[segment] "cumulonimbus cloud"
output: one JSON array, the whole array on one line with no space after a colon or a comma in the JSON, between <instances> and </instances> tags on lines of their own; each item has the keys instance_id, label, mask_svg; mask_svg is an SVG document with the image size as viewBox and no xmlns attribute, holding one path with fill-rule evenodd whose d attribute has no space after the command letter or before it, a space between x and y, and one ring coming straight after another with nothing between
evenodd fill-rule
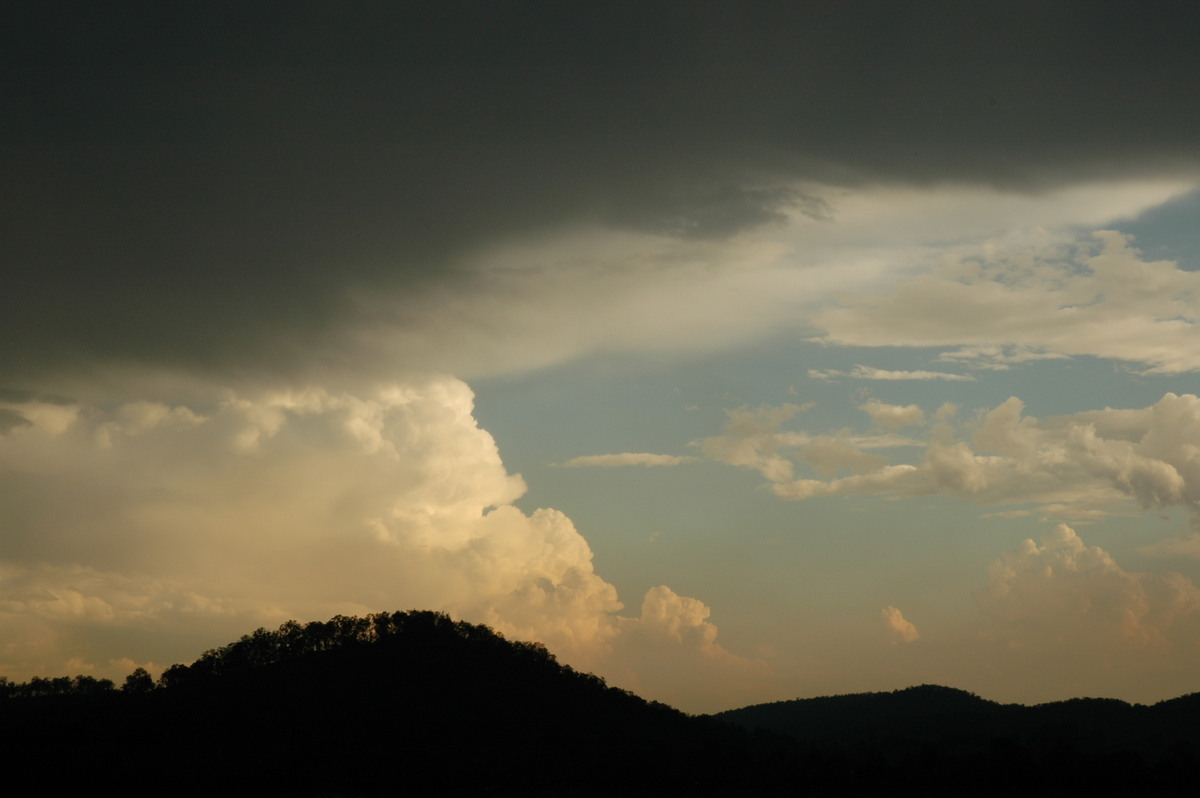
<instances>
[{"instance_id":1,"label":"cumulonimbus cloud","mask_svg":"<svg viewBox=\"0 0 1200 798\"><path fill-rule=\"evenodd\" d=\"M670 672L699 656L708 668L756 668L720 647L705 604L660 586L648 593L642 616L624 616L615 588L594 571L590 546L567 516L550 508L526 514L511 504L526 490L522 479L505 471L494 441L474 420L471 391L459 380L441 378L382 387L365 396L314 389L247 396L226 393L206 409L139 400L110 409L33 400L3 403L22 422L0 435L0 484L5 485L6 534L0 559L0 674L18 678L62 672L69 662L99 670L134 662L181 660L259 625L402 607L427 607L488 624L513 637L539 640L569 663L636 684L649 693L680 702L721 702L673 687ZM97 627L121 633L89 648L82 641ZM635 664L644 660L660 664L643 672Z\"/></svg>"},{"instance_id":2,"label":"cumulonimbus cloud","mask_svg":"<svg viewBox=\"0 0 1200 798\"><path fill-rule=\"evenodd\" d=\"M1071 526L1060 524L1039 541L1025 540L1017 549L994 561L989 568L987 586L975 594L978 604L988 620L988 635L1003 646L1068 652L1072 658L1133 654L1186 659L1195 649L1195 634L1200 628L1200 589L1185 577L1175 572L1143 573L1126 571L1102 548L1086 545Z\"/></svg>"}]
</instances>

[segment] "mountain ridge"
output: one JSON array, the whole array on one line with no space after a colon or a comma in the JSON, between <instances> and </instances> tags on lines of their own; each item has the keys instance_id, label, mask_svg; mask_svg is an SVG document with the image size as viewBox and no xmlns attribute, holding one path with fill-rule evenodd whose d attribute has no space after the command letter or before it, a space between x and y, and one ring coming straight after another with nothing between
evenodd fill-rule
<instances>
[{"instance_id":1,"label":"mountain ridge","mask_svg":"<svg viewBox=\"0 0 1200 798\"><path fill-rule=\"evenodd\" d=\"M905 786L926 795L1068 791L1099 786L1166 787L1200 767L1200 693L1145 706L1108 699L1075 699L1030 707L997 703L956 688L925 684L895 691L795 699L694 717L560 664L541 644L507 640L493 630L422 610L264 628L164 672L157 687L136 671L121 691L86 677L35 680L37 689L0 680L0 742L10 773L61 794L117 784L128 795L243 795L370 796L403 794L593 796L616 794L714 796L871 795Z\"/></svg>"}]
</instances>

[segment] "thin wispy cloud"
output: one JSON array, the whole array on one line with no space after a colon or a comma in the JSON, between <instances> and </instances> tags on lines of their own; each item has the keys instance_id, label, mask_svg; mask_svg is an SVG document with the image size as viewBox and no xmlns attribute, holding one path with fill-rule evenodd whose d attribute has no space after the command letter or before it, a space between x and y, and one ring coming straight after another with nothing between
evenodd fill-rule
<instances>
[{"instance_id":1,"label":"thin wispy cloud","mask_svg":"<svg viewBox=\"0 0 1200 798\"><path fill-rule=\"evenodd\" d=\"M575 457L563 463L564 467L612 467L635 466L673 466L695 460L695 457L647 453L620 453L618 454L592 455Z\"/></svg>"},{"instance_id":2,"label":"thin wispy cloud","mask_svg":"<svg viewBox=\"0 0 1200 798\"><path fill-rule=\"evenodd\" d=\"M923 370L892 370L861 365L857 365L852 370L822 369L808 369L807 376L812 379L827 381L835 381L840 378L866 380L895 381L938 381L967 382L976 381L974 376L954 373Z\"/></svg>"},{"instance_id":3,"label":"thin wispy cloud","mask_svg":"<svg viewBox=\"0 0 1200 798\"><path fill-rule=\"evenodd\" d=\"M946 359L979 363L993 367L1040 358L1086 355L1128 362L1149 373L1176 374L1200 369L1200 335L1195 334L1200 318L1200 272L1182 270L1177 262L1146 260L1127 237L1113 231L1099 231L1077 245L1040 248L999 246L953 260L952 264L902 283L883 296L861 296L820 313L815 322L826 330L826 342L857 346L953 347Z\"/></svg>"}]
</instances>

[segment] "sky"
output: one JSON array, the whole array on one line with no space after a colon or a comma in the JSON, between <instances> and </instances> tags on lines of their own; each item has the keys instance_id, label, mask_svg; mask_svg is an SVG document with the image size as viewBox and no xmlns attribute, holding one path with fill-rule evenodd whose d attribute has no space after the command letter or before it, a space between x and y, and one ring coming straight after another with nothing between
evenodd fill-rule
<instances>
[{"instance_id":1,"label":"sky","mask_svg":"<svg viewBox=\"0 0 1200 798\"><path fill-rule=\"evenodd\" d=\"M87 674L119 680L137 666L155 673L265 625L411 608L437 610L545 645L563 662L693 713L808 696L941 684L1027 704L1090 694L1148 703L1200 689L1200 138L1194 15L1186 4L1097 2L720 4L683 3L55 3L6 7L0 31L0 677Z\"/></svg>"}]
</instances>

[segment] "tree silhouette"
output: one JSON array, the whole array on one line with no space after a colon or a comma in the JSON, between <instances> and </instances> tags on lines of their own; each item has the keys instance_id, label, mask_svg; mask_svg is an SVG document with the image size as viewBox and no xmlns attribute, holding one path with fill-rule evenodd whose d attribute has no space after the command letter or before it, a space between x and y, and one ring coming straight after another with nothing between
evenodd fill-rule
<instances>
[{"instance_id":1,"label":"tree silhouette","mask_svg":"<svg viewBox=\"0 0 1200 798\"><path fill-rule=\"evenodd\" d=\"M155 686L154 681L150 674L143 667L138 667L127 676L122 687L122 691L129 694L143 694L151 692Z\"/></svg>"}]
</instances>

